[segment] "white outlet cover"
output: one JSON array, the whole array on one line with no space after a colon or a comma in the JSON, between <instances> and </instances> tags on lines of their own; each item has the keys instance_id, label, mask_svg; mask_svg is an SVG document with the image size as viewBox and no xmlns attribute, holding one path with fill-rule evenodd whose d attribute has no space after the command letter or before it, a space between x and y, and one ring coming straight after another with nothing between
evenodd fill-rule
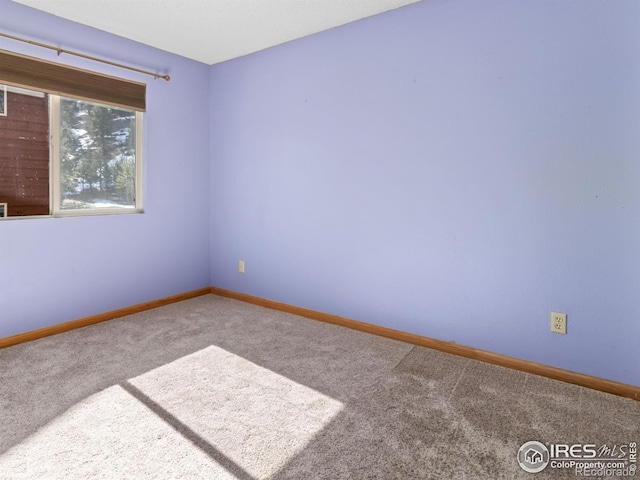
<instances>
[{"instance_id":1,"label":"white outlet cover","mask_svg":"<svg viewBox=\"0 0 640 480\"><path fill-rule=\"evenodd\" d=\"M555 333L563 334L567 334L567 315L564 313L555 312L551 312L551 331Z\"/></svg>"}]
</instances>

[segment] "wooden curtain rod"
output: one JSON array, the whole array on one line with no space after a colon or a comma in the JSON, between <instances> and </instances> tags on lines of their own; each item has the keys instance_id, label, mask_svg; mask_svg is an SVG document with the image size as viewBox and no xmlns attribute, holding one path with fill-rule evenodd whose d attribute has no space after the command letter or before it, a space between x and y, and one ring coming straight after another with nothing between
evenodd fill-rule
<instances>
[{"instance_id":1,"label":"wooden curtain rod","mask_svg":"<svg viewBox=\"0 0 640 480\"><path fill-rule=\"evenodd\" d=\"M94 61L130 70L140 73L152 76L157 79L158 78L164 79L166 81L170 81L170 75L163 75L153 72L144 70L129 66L103 59L68 50L50 45L26 39L0 32L0 36L8 38L30 44L56 51L58 56L64 53L80 57Z\"/></svg>"}]
</instances>

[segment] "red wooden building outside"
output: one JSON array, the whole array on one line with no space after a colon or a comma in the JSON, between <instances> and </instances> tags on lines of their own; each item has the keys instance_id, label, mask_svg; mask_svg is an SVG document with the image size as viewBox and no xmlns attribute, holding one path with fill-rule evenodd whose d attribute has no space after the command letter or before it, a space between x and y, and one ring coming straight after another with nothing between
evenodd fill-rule
<instances>
[{"instance_id":1,"label":"red wooden building outside","mask_svg":"<svg viewBox=\"0 0 640 480\"><path fill-rule=\"evenodd\" d=\"M36 96L32 94L18 93L18 90L7 87L6 96L6 115L0 116L0 203L7 203L7 216L49 215L49 108L47 95Z\"/></svg>"}]
</instances>

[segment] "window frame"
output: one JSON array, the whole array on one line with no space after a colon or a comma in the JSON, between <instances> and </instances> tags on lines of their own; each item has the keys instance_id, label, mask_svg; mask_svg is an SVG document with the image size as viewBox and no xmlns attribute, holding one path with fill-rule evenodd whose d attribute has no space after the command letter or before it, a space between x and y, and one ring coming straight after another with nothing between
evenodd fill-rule
<instances>
[{"instance_id":1,"label":"window frame","mask_svg":"<svg viewBox=\"0 0 640 480\"><path fill-rule=\"evenodd\" d=\"M135 192L135 205L131 207L105 207L81 209L62 209L61 160L60 136L61 132L61 117L60 102L62 98L72 100L83 101L87 100L45 92L35 89L25 89L34 92L42 93L48 95L49 111L49 210L49 214L35 215L5 216L0 221L24 219L76 217L108 215L127 215L144 213L143 198L144 118L145 112L128 107L125 109L135 113L135 180L134 184ZM123 109L124 107L117 107L94 100L91 103L108 108L116 108ZM11 87L21 91L22 87Z\"/></svg>"},{"instance_id":2,"label":"window frame","mask_svg":"<svg viewBox=\"0 0 640 480\"><path fill-rule=\"evenodd\" d=\"M131 207L104 207L88 209L61 209L61 152L60 144L61 122L60 105L61 95L49 94L49 120L50 176L50 213L45 217L72 217L102 215L120 215L144 213L143 204L143 136L144 112L134 110L136 123L135 136L136 153L135 158L136 165L135 176L135 205ZM94 100L93 103L107 107L111 106ZM13 218L34 218L32 216L12 217ZM63 97L73 100L81 100L70 97Z\"/></svg>"},{"instance_id":3,"label":"window frame","mask_svg":"<svg viewBox=\"0 0 640 480\"><path fill-rule=\"evenodd\" d=\"M2 220L16 219L128 214L143 213L144 175L144 150L146 99L146 84L137 81L105 74L18 53L0 49L0 84L19 89L24 89L45 93L49 98L49 214L12 216ZM131 207L102 207L82 209L61 209L61 178L60 135L61 131L60 98L89 102L103 106L124 109L135 112L136 131L135 148L135 205ZM7 100L6 93L3 98Z\"/></svg>"}]
</instances>

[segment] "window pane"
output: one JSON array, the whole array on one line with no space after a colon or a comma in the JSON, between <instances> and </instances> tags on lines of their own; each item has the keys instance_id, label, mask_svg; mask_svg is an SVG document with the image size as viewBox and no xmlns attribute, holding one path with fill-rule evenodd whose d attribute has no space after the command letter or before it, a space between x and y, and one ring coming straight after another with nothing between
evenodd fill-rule
<instances>
[{"instance_id":1,"label":"window pane","mask_svg":"<svg viewBox=\"0 0 640 480\"><path fill-rule=\"evenodd\" d=\"M0 85L0 204L6 204L6 216L49 215L49 102L48 95L44 93L10 86Z\"/></svg>"},{"instance_id":2,"label":"window pane","mask_svg":"<svg viewBox=\"0 0 640 480\"><path fill-rule=\"evenodd\" d=\"M83 101L60 98L60 210L100 209L105 208L135 208L136 164L136 112Z\"/></svg>"}]
</instances>

